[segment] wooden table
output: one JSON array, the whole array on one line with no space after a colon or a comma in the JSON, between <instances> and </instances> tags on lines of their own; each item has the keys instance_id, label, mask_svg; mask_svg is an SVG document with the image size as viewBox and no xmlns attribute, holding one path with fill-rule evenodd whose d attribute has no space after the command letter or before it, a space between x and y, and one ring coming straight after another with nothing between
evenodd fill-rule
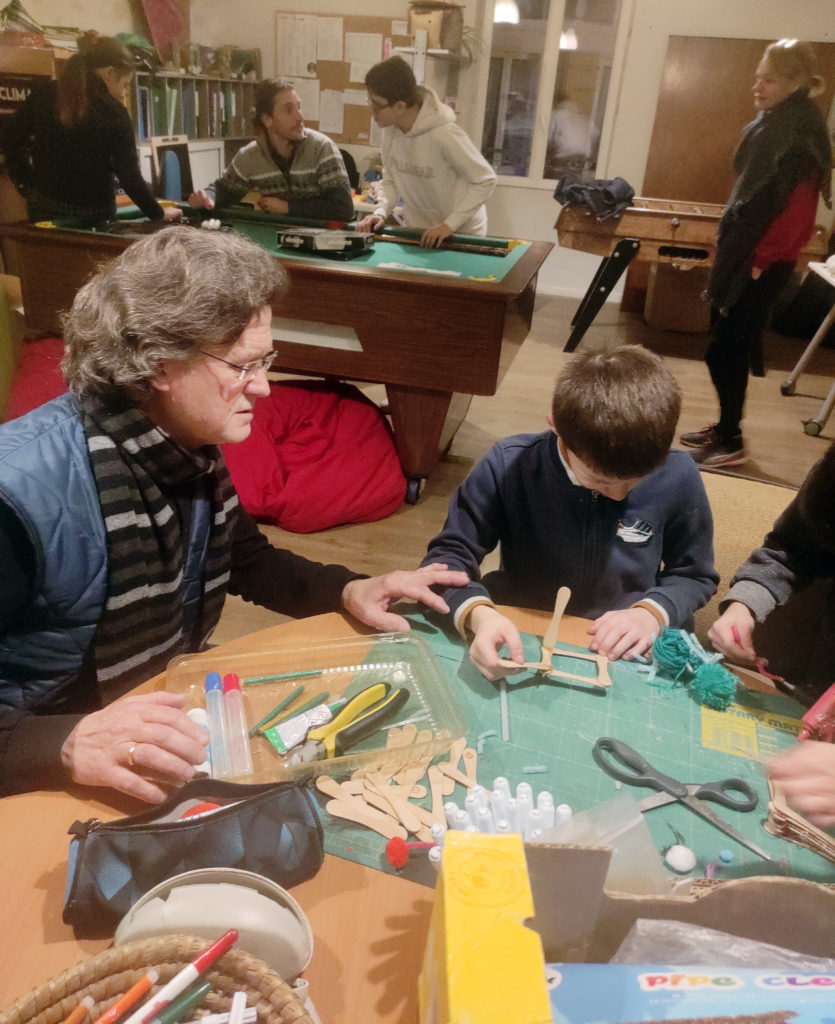
<instances>
[{"instance_id":1,"label":"wooden table","mask_svg":"<svg viewBox=\"0 0 835 1024\"><path fill-rule=\"evenodd\" d=\"M343 262L309 254L290 254L276 246L277 229L289 227L259 212L221 211L224 222L276 255L290 276L290 287L275 308L276 360L272 368L285 372L385 384L398 455L410 484L407 501L417 500L421 479L429 476L466 415L471 395L493 395L531 326L538 270L553 246L547 242L530 242L503 258L482 253L427 250L403 243L378 241L369 255ZM27 326L31 331L60 333L60 314L69 308L78 289L101 262L114 257L137 239L139 234L47 229L21 223L0 225L0 236L15 245ZM443 276L440 269L453 270L459 277ZM125 221L124 231L138 230Z\"/></svg>"},{"instance_id":2,"label":"wooden table","mask_svg":"<svg viewBox=\"0 0 835 1024\"><path fill-rule=\"evenodd\" d=\"M291 891L307 915L314 933L314 956L306 973L315 1005L324 1024L411 1024L417 1020L416 980L420 970L432 902L432 890L398 877L328 855L318 875ZM76 940L71 928L62 923L68 843L67 829L74 820L95 817L108 821L139 809L139 804L114 794L78 788L71 792L36 792L0 799L0 1013L15 999L71 965L109 946L109 940ZM222 646L222 650L272 648L370 631L354 629L340 614L329 614L282 624ZM542 636L551 613L504 609L522 630ZM586 646L585 620L565 616L559 634L561 641Z\"/></svg>"}]
</instances>

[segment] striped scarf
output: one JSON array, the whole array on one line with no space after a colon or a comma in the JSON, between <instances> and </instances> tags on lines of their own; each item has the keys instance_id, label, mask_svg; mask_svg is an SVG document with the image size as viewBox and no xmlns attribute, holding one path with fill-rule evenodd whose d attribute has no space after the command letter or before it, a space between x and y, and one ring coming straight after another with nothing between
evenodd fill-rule
<instances>
[{"instance_id":1,"label":"striped scarf","mask_svg":"<svg viewBox=\"0 0 835 1024\"><path fill-rule=\"evenodd\" d=\"M229 576L230 547L238 500L218 447L211 446L192 452L183 449L127 400L106 401L93 395L78 399L106 531L108 572L107 600L93 639L93 654L100 685L116 684L121 693L162 670L176 653L202 645L220 618ZM211 511L198 614L192 629L184 624L185 562L187 545L177 503L167 496L176 488L187 488L189 496L205 494Z\"/></svg>"}]
</instances>

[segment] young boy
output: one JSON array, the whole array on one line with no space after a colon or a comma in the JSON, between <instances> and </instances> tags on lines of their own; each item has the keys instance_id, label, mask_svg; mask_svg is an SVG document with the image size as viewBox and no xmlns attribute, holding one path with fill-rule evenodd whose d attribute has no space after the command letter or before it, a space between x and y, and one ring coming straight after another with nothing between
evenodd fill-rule
<instances>
[{"instance_id":1,"label":"young boy","mask_svg":"<svg viewBox=\"0 0 835 1024\"><path fill-rule=\"evenodd\" d=\"M713 525L708 500L695 465L686 453L669 451L682 403L677 385L660 358L640 346L626 345L609 352L581 352L568 363L556 381L548 432L508 437L494 445L453 496L443 531L430 542L424 564L443 562L470 575L470 585L443 592L459 632L473 631L470 659L488 679L507 674L498 664L498 650L506 643L512 660L524 661L521 639L515 626L495 608L493 602L551 610L559 586L571 588L570 614L592 618L590 647L613 659L642 654L666 625L691 629L693 613L714 595L718 578L713 565ZM481 581L480 563L499 544L501 549L501 568Z\"/></svg>"}]
</instances>

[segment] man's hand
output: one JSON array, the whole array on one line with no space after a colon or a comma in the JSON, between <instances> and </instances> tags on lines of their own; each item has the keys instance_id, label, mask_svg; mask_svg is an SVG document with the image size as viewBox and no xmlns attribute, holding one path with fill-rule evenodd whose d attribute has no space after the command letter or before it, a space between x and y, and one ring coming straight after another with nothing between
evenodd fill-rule
<instances>
[{"instance_id":1,"label":"man's hand","mask_svg":"<svg viewBox=\"0 0 835 1024\"><path fill-rule=\"evenodd\" d=\"M261 196L257 202L258 207L263 211L281 215L287 214L289 210L289 205L288 201L275 196Z\"/></svg>"},{"instance_id":2,"label":"man's hand","mask_svg":"<svg viewBox=\"0 0 835 1024\"><path fill-rule=\"evenodd\" d=\"M163 219L167 222L180 222L183 217L183 212L179 207L171 206L163 206Z\"/></svg>"},{"instance_id":3,"label":"man's hand","mask_svg":"<svg viewBox=\"0 0 835 1024\"><path fill-rule=\"evenodd\" d=\"M178 787L193 777L195 767L205 759L208 740L205 730L189 719L181 709L185 701L184 695L162 692L127 697L83 718L65 740L61 753L63 763L76 783L89 786L107 786L149 803L161 803L168 795L162 787L143 777L146 771Z\"/></svg>"},{"instance_id":4,"label":"man's hand","mask_svg":"<svg viewBox=\"0 0 835 1024\"><path fill-rule=\"evenodd\" d=\"M371 214L354 223L355 230L365 233L380 231L384 224L384 218L376 214Z\"/></svg>"},{"instance_id":5,"label":"man's hand","mask_svg":"<svg viewBox=\"0 0 835 1024\"><path fill-rule=\"evenodd\" d=\"M736 663L753 665L758 658L753 645L754 616L748 607L740 602L733 601L725 611L711 626L708 632L708 637L713 647Z\"/></svg>"},{"instance_id":6,"label":"man's hand","mask_svg":"<svg viewBox=\"0 0 835 1024\"><path fill-rule=\"evenodd\" d=\"M498 651L507 643L510 658L521 665L524 660L523 644L517 627L494 607L486 605L480 605L473 608L468 624L475 634L469 649L469 656L472 663L487 679L494 680L517 673L513 670L498 665L499 658Z\"/></svg>"},{"instance_id":7,"label":"man's hand","mask_svg":"<svg viewBox=\"0 0 835 1024\"><path fill-rule=\"evenodd\" d=\"M346 611L365 624L382 631L408 631L410 627L407 621L401 616L388 611L390 605L400 599L406 599L422 603L443 614L449 613L449 608L444 600L429 588L436 585L449 586L462 586L470 582L465 572L448 570L445 564L436 563L413 571L394 571L383 576L353 580L347 584L342 593L342 604Z\"/></svg>"},{"instance_id":8,"label":"man's hand","mask_svg":"<svg viewBox=\"0 0 835 1024\"><path fill-rule=\"evenodd\" d=\"M782 786L789 804L799 813L817 826L825 828L835 826L835 745L828 743L805 740L771 760L769 768L770 777Z\"/></svg>"},{"instance_id":9,"label":"man's hand","mask_svg":"<svg viewBox=\"0 0 835 1024\"><path fill-rule=\"evenodd\" d=\"M610 660L622 659L631 660L637 655L641 655L650 648L659 631L659 625L653 614L644 608L629 608L606 612L591 623L586 632L594 638L589 645L590 649L604 655Z\"/></svg>"},{"instance_id":10,"label":"man's hand","mask_svg":"<svg viewBox=\"0 0 835 1024\"><path fill-rule=\"evenodd\" d=\"M214 200L203 190L197 190L189 195L188 202L192 208L213 210L215 206Z\"/></svg>"},{"instance_id":11,"label":"man's hand","mask_svg":"<svg viewBox=\"0 0 835 1024\"><path fill-rule=\"evenodd\" d=\"M451 228L444 222L426 229L422 234L420 244L424 247L440 247L443 241L453 233Z\"/></svg>"}]
</instances>

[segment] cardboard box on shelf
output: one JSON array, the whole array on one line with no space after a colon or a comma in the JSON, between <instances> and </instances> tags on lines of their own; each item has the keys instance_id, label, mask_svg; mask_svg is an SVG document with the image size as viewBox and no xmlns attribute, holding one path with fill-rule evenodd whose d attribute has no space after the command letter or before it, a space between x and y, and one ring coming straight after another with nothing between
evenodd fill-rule
<instances>
[{"instance_id":1,"label":"cardboard box on shelf","mask_svg":"<svg viewBox=\"0 0 835 1024\"><path fill-rule=\"evenodd\" d=\"M72 56L73 51L52 47L23 47L0 45L0 72L14 74L27 74L54 77L60 62Z\"/></svg>"},{"instance_id":2,"label":"cardboard box on shelf","mask_svg":"<svg viewBox=\"0 0 835 1024\"><path fill-rule=\"evenodd\" d=\"M546 963L584 962L606 964L638 918L678 920L789 948L816 956L831 956L835 945L835 887L801 879L766 876L707 882L703 879L683 879L669 897L637 896L603 889L611 854L610 848L526 844L522 863L520 837L449 832L447 836L419 986L420 1024L495 1024L512 1020L516 1024L534 1024L553 1020L549 1012L543 1016L539 1000L547 998ZM506 899L491 899L501 875ZM461 886L463 871L479 883ZM529 897L533 897L534 917L528 918ZM519 1000L524 989L527 1002Z\"/></svg>"},{"instance_id":3,"label":"cardboard box on shelf","mask_svg":"<svg viewBox=\"0 0 835 1024\"><path fill-rule=\"evenodd\" d=\"M414 37L417 31L424 29L427 33L427 47L431 49L443 49L456 52L460 49L463 35L463 9L460 5L442 0L413 0L409 5L409 34Z\"/></svg>"}]
</instances>

